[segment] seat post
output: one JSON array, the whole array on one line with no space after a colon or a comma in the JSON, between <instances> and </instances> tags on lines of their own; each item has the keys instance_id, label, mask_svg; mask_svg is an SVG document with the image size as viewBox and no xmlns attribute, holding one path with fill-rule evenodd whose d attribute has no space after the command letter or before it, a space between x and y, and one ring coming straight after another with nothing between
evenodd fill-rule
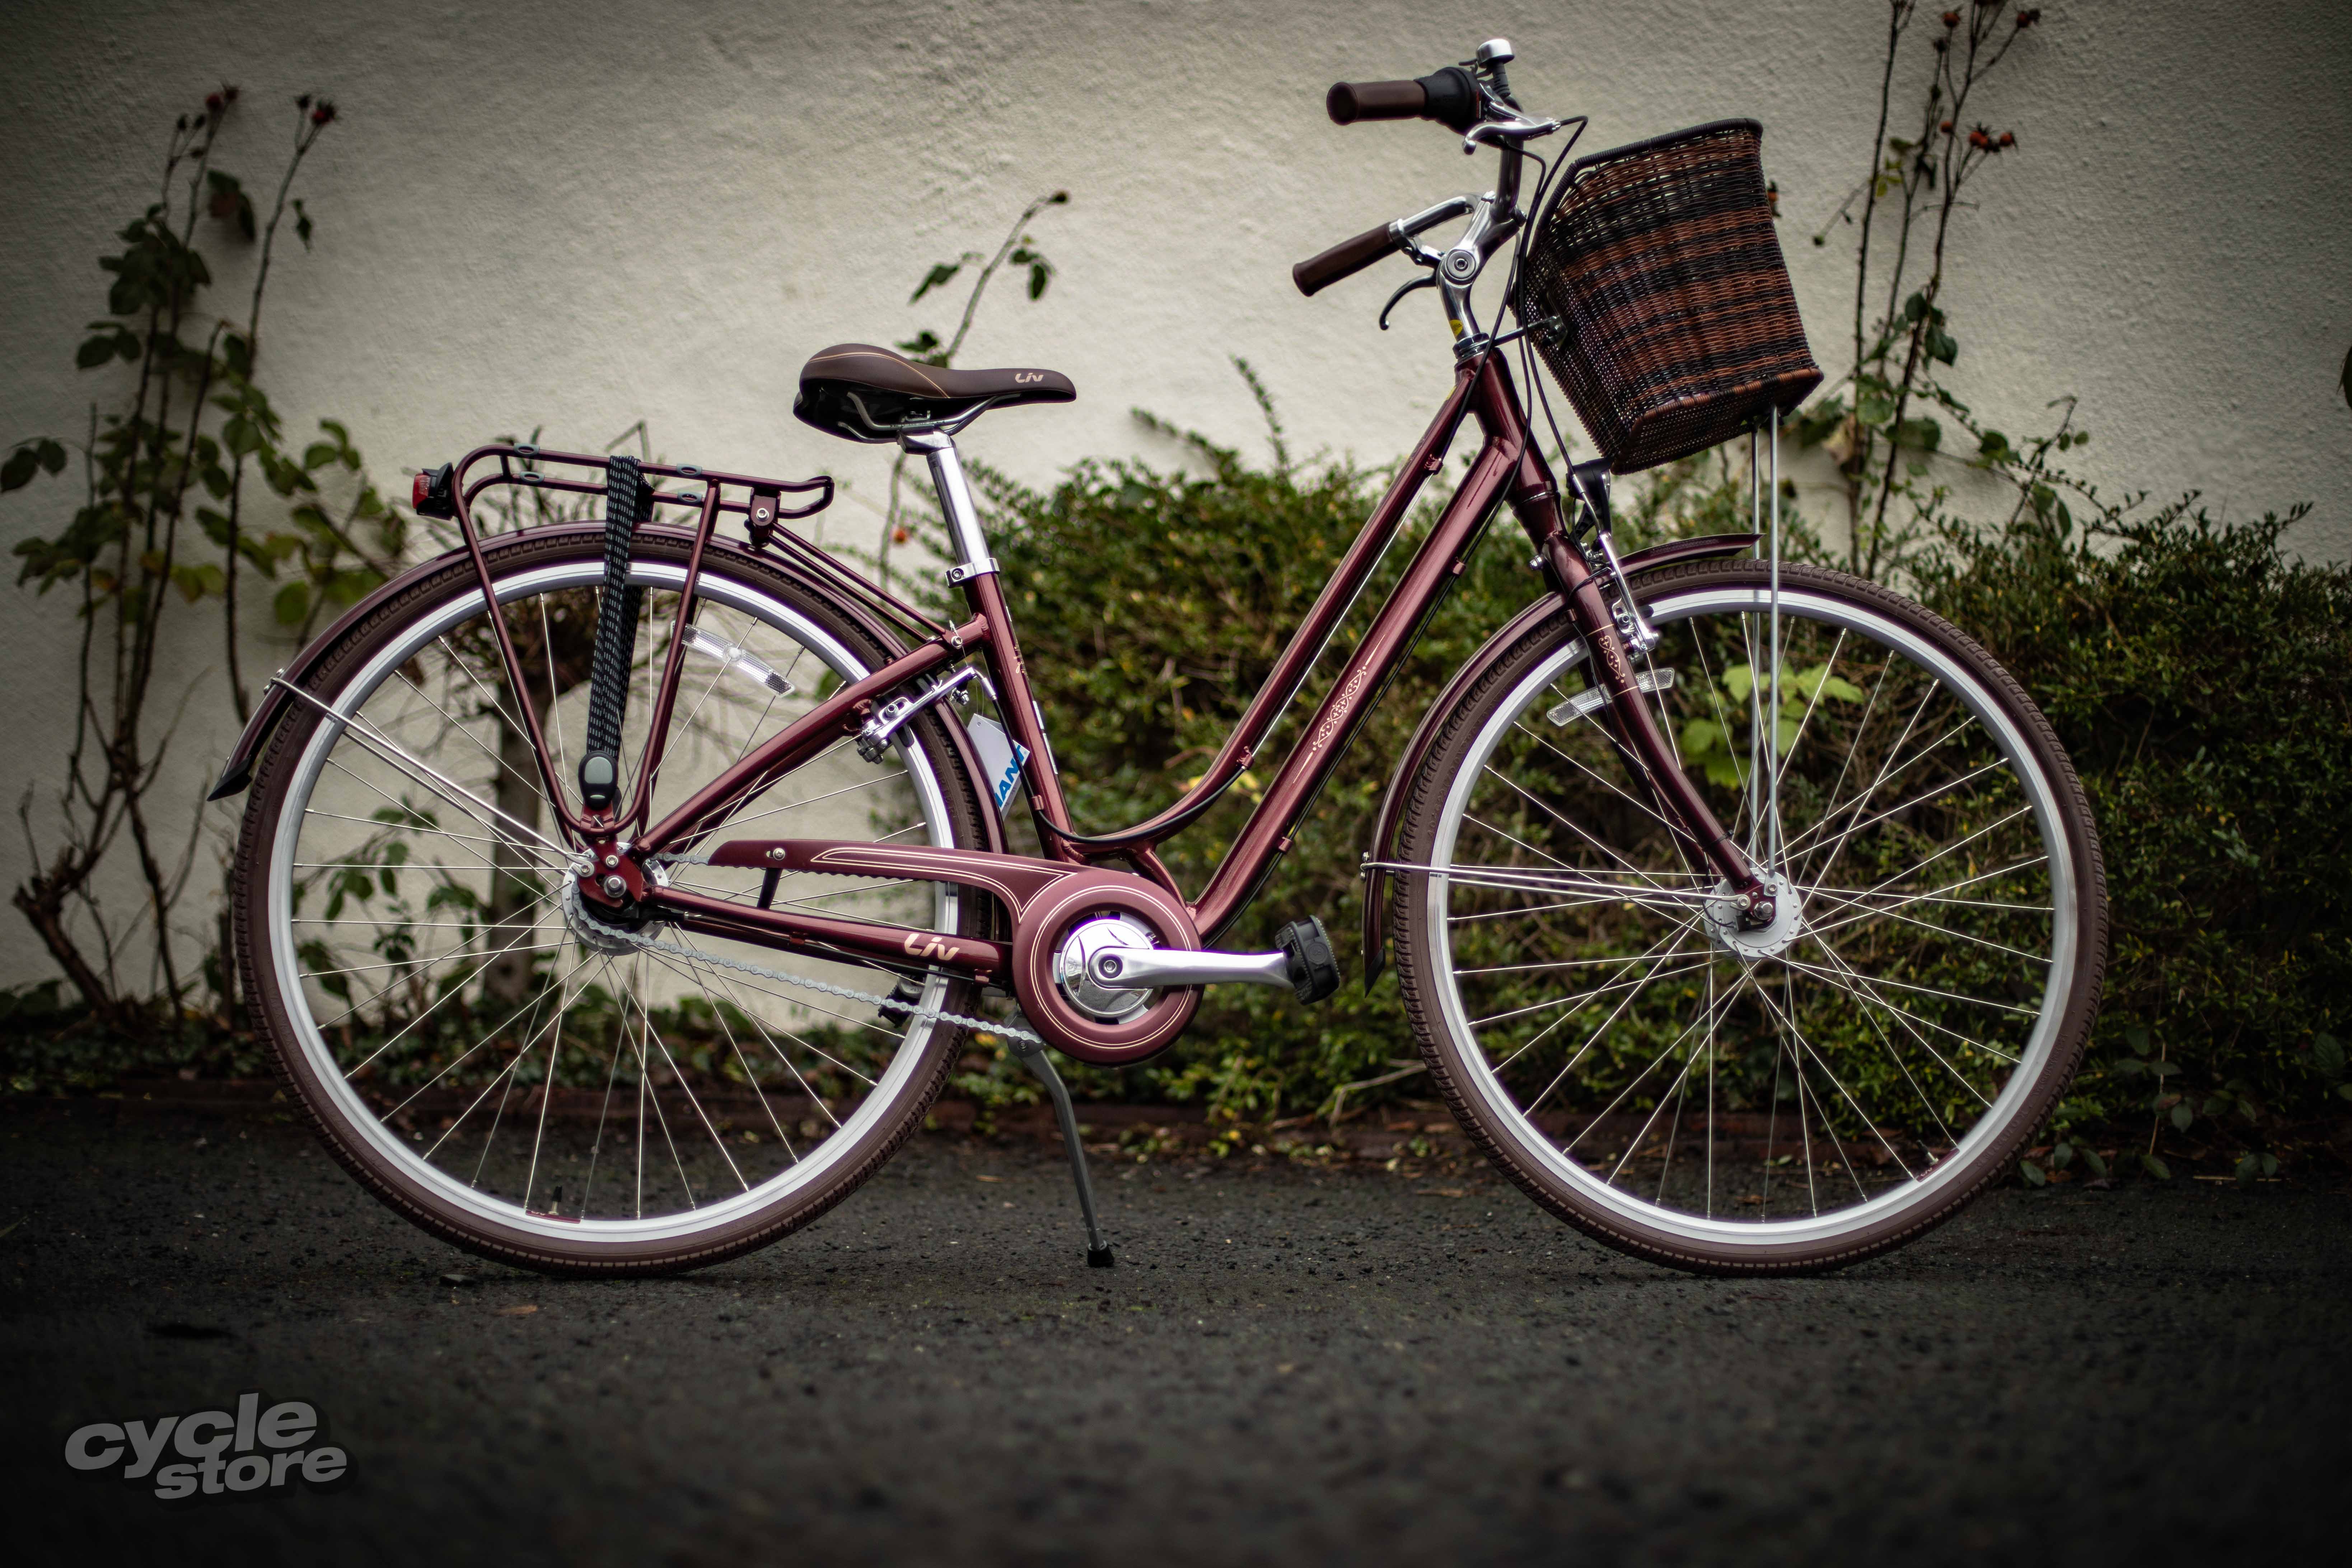
<instances>
[{"instance_id":1,"label":"seat post","mask_svg":"<svg viewBox=\"0 0 2352 1568\"><path fill-rule=\"evenodd\" d=\"M950 584L960 584L997 570L980 524L953 438L943 431L905 435L900 441L905 451L925 455L942 513L961 560L948 571Z\"/></svg>"}]
</instances>

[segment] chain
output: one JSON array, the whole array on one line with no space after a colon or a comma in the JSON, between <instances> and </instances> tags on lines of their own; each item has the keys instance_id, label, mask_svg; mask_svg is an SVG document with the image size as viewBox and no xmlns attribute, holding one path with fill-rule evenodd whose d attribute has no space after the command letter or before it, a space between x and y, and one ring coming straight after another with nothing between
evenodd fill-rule
<instances>
[{"instance_id":1,"label":"chain","mask_svg":"<svg viewBox=\"0 0 2352 1568\"><path fill-rule=\"evenodd\" d=\"M916 1022L943 1021L1041 1047L1044 1038L1026 1028L981 1017L968 1016L784 972L731 957L662 942L627 930L608 925L590 915L576 895L566 900L568 914L598 938L686 963L722 967L848 1001L862 1002L881 1010L904 1013ZM682 863L709 863L679 856L659 858Z\"/></svg>"}]
</instances>

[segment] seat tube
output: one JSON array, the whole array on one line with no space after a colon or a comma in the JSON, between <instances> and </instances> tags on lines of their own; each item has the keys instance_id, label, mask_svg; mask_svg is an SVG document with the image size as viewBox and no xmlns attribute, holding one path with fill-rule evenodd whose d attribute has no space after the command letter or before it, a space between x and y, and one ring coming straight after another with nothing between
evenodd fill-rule
<instances>
[{"instance_id":1,"label":"seat tube","mask_svg":"<svg viewBox=\"0 0 2352 1568\"><path fill-rule=\"evenodd\" d=\"M903 448L926 456L936 493L958 556L958 570L950 572L950 581L958 584L995 570L952 437L938 431L904 437Z\"/></svg>"},{"instance_id":2,"label":"seat tube","mask_svg":"<svg viewBox=\"0 0 2352 1568\"><path fill-rule=\"evenodd\" d=\"M991 555L952 437L941 431L903 436L902 447L927 457L936 493L959 561L947 570L948 583L961 589L973 613L987 618L990 657L1001 686L989 688L1010 735L1031 755L1026 769L1032 802L1052 826L1066 828L1069 821L1040 706L1032 692L999 584L997 565ZM1050 840L1047 856L1081 864L1085 858L1078 847L1059 837L1040 834Z\"/></svg>"}]
</instances>

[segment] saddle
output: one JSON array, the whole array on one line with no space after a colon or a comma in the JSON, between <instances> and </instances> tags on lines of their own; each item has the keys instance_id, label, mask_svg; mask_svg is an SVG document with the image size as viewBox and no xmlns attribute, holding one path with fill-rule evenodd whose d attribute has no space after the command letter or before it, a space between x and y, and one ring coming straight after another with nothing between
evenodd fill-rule
<instances>
[{"instance_id":1,"label":"saddle","mask_svg":"<svg viewBox=\"0 0 2352 1568\"><path fill-rule=\"evenodd\" d=\"M916 362L887 349L867 344L845 342L818 352L803 367L793 409L799 419L830 434L862 442L885 442L929 429L958 428L991 407L1035 403L1068 403L1076 398L1075 385L1065 374L1044 369L959 370Z\"/></svg>"}]
</instances>

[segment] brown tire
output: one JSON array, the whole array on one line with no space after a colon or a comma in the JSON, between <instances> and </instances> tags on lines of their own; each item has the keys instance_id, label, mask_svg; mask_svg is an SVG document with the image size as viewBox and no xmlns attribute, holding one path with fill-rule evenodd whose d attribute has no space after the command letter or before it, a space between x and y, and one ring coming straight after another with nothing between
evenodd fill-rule
<instances>
[{"instance_id":1,"label":"brown tire","mask_svg":"<svg viewBox=\"0 0 2352 1568\"><path fill-rule=\"evenodd\" d=\"M1583 653L1565 610L1482 657L1488 666L1445 717L1408 791L1396 852L1400 872L1391 908L1404 1000L1433 1079L1473 1141L1538 1203L1612 1247L1693 1272L1797 1273L1837 1268L1897 1247L1943 1221L2005 1172L2066 1089L2096 1014L2107 947L2104 876L2091 807L2055 734L2018 682L1958 628L1880 586L1819 567L1780 569L1780 659L1769 657L1770 579L1763 563L1740 560L1666 568L1635 584L1664 640L1635 664L1687 774L1749 857L1780 879L1779 915L1765 931L1741 930L1721 880L1667 827L1581 675Z\"/></svg>"},{"instance_id":2,"label":"brown tire","mask_svg":"<svg viewBox=\"0 0 2352 1568\"><path fill-rule=\"evenodd\" d=\"M815 1219L871 1175L920 1123L954 1063L963 1029L795 987L783 971L868 994L890 992L894 975L808 962L646 923L633 934L664 952L594 934L562 904L562 847L533 834L551 819L509 688L494 661L471 562L462 556L426 567L326 653L305 685L322 700L369 720L377 743L297 702L262 752L243 824L233 892L237 951L256 1022L326 1147L371 1193L425 1230L488 1258L556 1273L657 1274L713 1263L764 1245ZM680 697L678 735L658 775L656 813L835 684L898 656L867 626L748 551L715 541L706 555L696 628L727 655L698 660ZM984 847L982 799L939 715L926 713L877 764L849 750L806 765L743 811L767 814L756 831L795 837L817 811L880 832L901 817L934 843ZM576 738L603 541L573 532L509 537L487 552L552 749ZM838 911L904 920L911 928L985 934L993 907L940 889L802 880L785 884ZM632 570L646 593L638 668L666 647L688 547L683 534L641 532ZM754 897L760 875L680 861L663 871L730 897ZM971 984L932 978L923 1005L969 1016L978 999ZM642 744L643 683L629 717ZM467 794L432 785L420 761Z\"/></svg>"}]
</instances>

